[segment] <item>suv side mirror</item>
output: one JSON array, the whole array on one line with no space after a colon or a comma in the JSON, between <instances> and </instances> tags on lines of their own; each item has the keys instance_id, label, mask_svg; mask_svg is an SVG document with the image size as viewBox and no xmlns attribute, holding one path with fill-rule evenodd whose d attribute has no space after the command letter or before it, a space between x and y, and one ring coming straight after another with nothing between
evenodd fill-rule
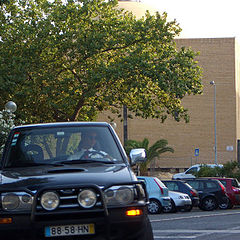
<instances>
[{"instance_id":1,"label":"suv side mirror","mask_svg":"<svg viewBox=\"0 0 240 240\"><path fill-rule=\"evenodd\" d=\"M145 162L147 160L146 151L145 149L141 148L137 149L132 149L130 152L130 156L129 154L131 165L135 165L137 163Z\"/></svg>"}]
</instances>

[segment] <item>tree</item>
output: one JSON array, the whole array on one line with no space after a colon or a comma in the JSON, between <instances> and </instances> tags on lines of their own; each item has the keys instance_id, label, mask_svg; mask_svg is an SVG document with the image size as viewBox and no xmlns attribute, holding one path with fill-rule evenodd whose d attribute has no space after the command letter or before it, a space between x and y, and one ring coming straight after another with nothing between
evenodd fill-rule
<instances>
[{"instance_id":1,"label":"tree","mask_svg":"<svg viewBox=\"0 0 240 240\"><path fill-rule=\"evenodd\" d=\"M16 125L14 125L14 121L15 115L12 113L7 111L7 110L4 110L0 111L0 158L1 158L5 144L6 141L11 129Z\"/></svg>"},{"instance_id":2,"label":"tree","mask_svg":"<svg viewBox=\"0 0 240 240\"><path fill-rule=\"evenodd\" d=\"M65 0L13 0L9 1L3 1L0 5L0 100L0 107L4 105L7 99L15 101L19 106L17 115L26 122L93 120L100 111L110 110L118 114L124 104L135 116L165 119L171 114L177 121L183 119L188 122L189 117L180 100L187 94L201 94L202 90L201 75L201 70L194 58L198 55L193 50L184 48L177 49L174 39L181 31L179 26L175 21L167 22L167 13L151 15L148 11L143 18L137 20L133 14L117 8L117 0Z\"/></svg>"},{"instance_id":3,"label":"tree","mask_svg":"<svg viewBox=\"0 0 240 240\"><path fill-rule=\"evenodd\" d=\"M124 147L126 151L127 154L129 155L131 149L138 148L144 148L146 151L147 157L147 161L145 162L140 164L140 174L142 175L146 174L149 165L155 158L159 158L160 154L164 153L165 152L174 152L174 150L172 147L166 146L168 145L168 141L164 139L161 139L155 142L153 145L149 146L149 140L146 138L145 137L143 141L129 140L126 143Z\"/></svg>"}]
</instances>

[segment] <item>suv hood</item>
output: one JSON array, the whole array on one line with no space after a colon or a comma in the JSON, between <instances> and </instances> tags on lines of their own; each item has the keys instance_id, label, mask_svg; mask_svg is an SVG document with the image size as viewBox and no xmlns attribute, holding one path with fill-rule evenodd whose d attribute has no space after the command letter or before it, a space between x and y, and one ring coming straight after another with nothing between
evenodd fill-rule
<instances>
[{"instance_id":1,"label":"suv hood","mask_svg":"<svg viewBox=\"0 0 240 240\"><path fill-rule=\"evenodd\" d=\"M95 164L83 165L70 165L58 167L46 166L35 167L27 168L19 168L4 170L0 173L0 182L1 186L0 189L15 189L26 188L30 190L37 190L41 187L45 186L69 185L84 184L97 184L102 187L106 187L110 184L117 184L123 182L129 182L136 179L134 174L129 167L123 164L118 164L110 165L99 163L93 163Z\"/></svg>"}]
</instances>

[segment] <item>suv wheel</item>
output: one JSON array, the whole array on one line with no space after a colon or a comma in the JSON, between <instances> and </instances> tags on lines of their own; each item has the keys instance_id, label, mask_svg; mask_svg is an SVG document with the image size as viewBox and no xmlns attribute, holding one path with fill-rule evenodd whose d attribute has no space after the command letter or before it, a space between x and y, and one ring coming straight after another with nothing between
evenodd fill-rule
<instances>
[{"instance_id":1,"label":"suv wheel","mask_svg":"<svg viewBox=\"0 0 240 240\"><path fill-rule=\"evenodd\" d=\"M220 204L219 203L219 208L223 210L233 208L231 206L231 202L227 197L226 201Z\"/></svg>"},{"instance_id":2,"label":"suv wheel","mask_svg":"<svg viewBox=\"0 0 240 240\"><path fill-rule=\"evenodd\" d=\"M217 205L216 200L213 198L211 197L207 197L203 199L201 205L201 209L202 209L206 211L211 211L215 209L216 209Z\"/></svg>"},{"instance_id":3,"label":"suv wheel","mask_svg":"<svg viewBox=\"0 0 240 240\"><path fill-rule=\"evenodd\" d=\"M157 214L161 212L162 211L162 207L160 203L159 201L158 203L158 201L154 199L150 199L149 201L150 201L148 205L148 212L151 214Z\"/></svg>"}]
</instances>

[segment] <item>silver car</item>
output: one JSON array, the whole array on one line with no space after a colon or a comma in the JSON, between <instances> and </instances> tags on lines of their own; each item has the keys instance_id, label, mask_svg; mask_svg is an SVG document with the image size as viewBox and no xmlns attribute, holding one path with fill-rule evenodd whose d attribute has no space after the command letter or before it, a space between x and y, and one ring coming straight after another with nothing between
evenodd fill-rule
<instances>
[{"instance_id":1,"label":"silver car","mask_svg":"<svg viewBox=\"0 0 240 240\"><path fill-rule=\"evenodd\" d=\"M192 203L191 199L188 194L173 191L169 191L169 195L171 199L171 203L170 205L163 208L163 212L169 213L168 212L186 211L191 211L193 206Z\"/></svg>"},{"instance_id":2,"label":"silver car","mask_svg":"<svg viewBox=\"0 0 240 240\"><path fill-rule=\"evenodd\" d=\"M169 192L167 187L156 177L151 177L141 176L137 176L138 180L144 181L146 185L147 192L149 197L148 212L151 214L156 214L162 212L162 210L166 207L172 206L171 205L171 200L168 193Z\"/></svg>"}]
</instances>

